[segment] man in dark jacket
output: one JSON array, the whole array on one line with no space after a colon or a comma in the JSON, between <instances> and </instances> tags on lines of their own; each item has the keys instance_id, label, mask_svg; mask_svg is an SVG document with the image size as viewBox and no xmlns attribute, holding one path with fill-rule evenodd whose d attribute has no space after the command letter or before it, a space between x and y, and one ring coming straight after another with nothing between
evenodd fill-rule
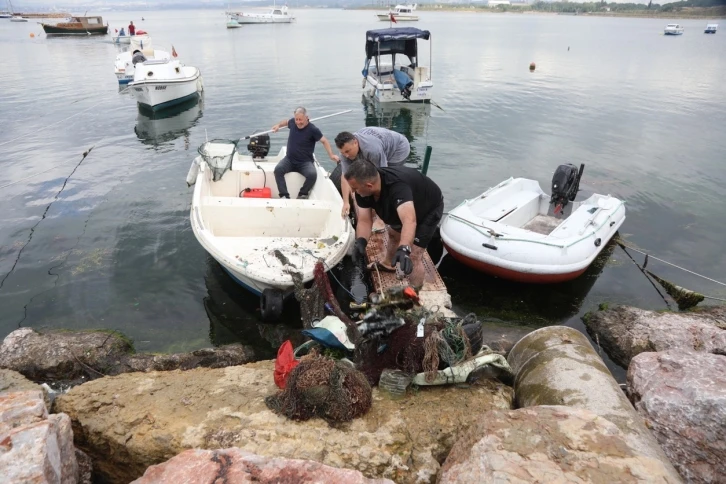
<instances>
[{"instance_id":1,"label":"man in dark jacket","mask_svg":"<svg viewBox=\"0 0 726 484\"><path fill-rule=\"evenodd\" d=\"M425 274L423 263L423 253L430 242L443 215L444 201L440 188L430 179L415 169L401 166L378 168L369 161L360 160L352 163L344 175L350 187L355 193L356 202L359 208L354 257L362 257L365 253L366 247L372 231L372 209L386 223L388 234L388 251L385 263L391 266L398 266L409 278L409 284L418 289L423 286Z\"/></svg>"}]
</instances>

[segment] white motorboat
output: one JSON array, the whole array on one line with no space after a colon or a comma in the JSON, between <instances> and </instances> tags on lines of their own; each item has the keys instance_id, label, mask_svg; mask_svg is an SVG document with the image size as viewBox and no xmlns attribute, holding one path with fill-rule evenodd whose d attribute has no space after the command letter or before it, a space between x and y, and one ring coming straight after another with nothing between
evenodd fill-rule
<instances>
[{"instance_id":1,"label":"white motorboat","mask_svg":"<svg viewBox=\"0 0 726 484\"><path fill-rule=\"evenodd\" d=\"M289 15L288 9L287 5L282 7L273 7L266 13L257 13L227 12L230 18L230 22L228 22L228 28L232 21L237 22L237 24L257 24L280 23L291 23L295 18Z\"/></svg>"},{"instance_id":2,"label":"white motorboat","mask_svg":"<svg viewBox=\"0 0 726 484\"><path fill-rule=\"evenodd\" d=\"M130 45L128 50L117 55L114 64L114 70L119 84L123 85L129 83L134 79L135 67L132 60L134 50L140 50L148 60L170 60L172 55L168 52L163 50L153 48L151 39L147 34L131 36Z\"/></svg>"},{"instance_id":3,"label":"white motorboat","mask_svg":"<svg viewBox=\"0 0 726 484\"><path fill-rule=\"evenodd\" d=\"M390 21L393 16L396 22L403 21L418 21L419 17L413 12L417 9L417 4L409 5L411 4L406 4L402 5L397 5L392 9L385 13L378 13L376 14L379 20L384 21Z\"/></svg>"},{"instance_id":4,"label":"white motorboat","mask_svg":"<svg viewBox=\"0 0 726 484\"><path fill-rule=\"evenodd\" d=\"M132 42L132 40L140 39L144 40L144 39L148 38L148 33L142 30L137 30L135 35L127 35L124 33L122 28L122 35L119 35L112 37L112 41L116 44L125 45L130 45Z\"/></svg>"},{"instance_id":5,"label":"white motorboat","mask_svg":"<svg viewBox=\"0 0 726 484\"><path fill-rule=\"evenodd\" d=\"M714 34L716 33L718 28L718 24L707 24L706 29L705 27L704 33L709 34Z\"/></svg>"},{"instance_id":6,"label":"white motorboat","mask_svg":"<svg viewBox=\"0 0 726 484\"><path fill-rule=\"evenodd\" d=\"M24 22L28 22L28 19L20 16L13 16L10 18L10 22L19 22L17 23Z\"/></svg>"},{"instance_id":7,"label":"white motorboat","mask_svg":"<svg viewBox=\"0 0 726 484\"><path fill-rule=\"evenodd\" d=\"M448 213L441 226L441 237L447 252L458 261L475 269L501 278L530 283L555 283L574 279L583 273L615 234L625 220L625 202L612 196L595 194L582 201L574 202L584 165L581 165L579 173L574 165L561 165L555 173L552 182L552 195L545 194L537 181L523 178L510 178L473 199L465 201Z\"/></svg>"},{"instance_id":8,"label":"white motorboat","mask_svg":"<svg viewBox=\"0 0 726 484\"><path fill-rule=\"evenodd\" d=\"M366 31L366 60L363 72L363 88L368 96L380 102L431 102L433 90L433 83L431 75L431 50L429 50L429 66L419 66L418 39L430 40L430 31L410 27L401 27ZM401 54L409 59L406 63L400 56L397 64L396 54Z\"/></svg>"},{"instance_id":9,"label":"white motorboat","mask_svg":"<svg viewBox=\"0 0 726 484\"><path fill-rule=\"evenodd\" d=\"M684 32L684 27L679 24L667 24L667 25L664 30L664 34L667 35L682 35Z\"/></svg>"},{"instance_id":10,"label":"white motorboat","mask_svg":"<svg viewBox=\"0 0 726 484\"><path fill-rule=\"evenodd\" d=\"M253 154L245 155L236 152L236 144L229 142L207 142L199 148L200 156L194 159L186 183L195 184L190 213L192 229L198 241L213 258L242 286L253 293L261 296L262 318L274 320L276 311L281 310L283 294L294 286L290 270L300 273L304 282L313 280L315 263L322 258L326 271L340 262L354 241L353 229L340 215L343 204L341 196L326 171L315 161L318 177L308 199L280 199L274 175L275 166L286 155L286 147L282 148L277 156L268 156L269 136L252 137L248 148ZM289 192L295 195L302 186L305 177L292 171L285 176Z\"/></svg>"},{"instance_id":11,"label":"white motorboat","mask_svg":"<svg viewBox=\"0 0 726 484\"><path fill-rule=\"evenodd\" d=\"M190 66L186 66L178 60L158 59L137 63L133 81L129 83L129 90L140 106L147 109L156 110L167 108L199 96L203 89L203 83L201 74L198 68Z\"/></svg>"}]
</instances>

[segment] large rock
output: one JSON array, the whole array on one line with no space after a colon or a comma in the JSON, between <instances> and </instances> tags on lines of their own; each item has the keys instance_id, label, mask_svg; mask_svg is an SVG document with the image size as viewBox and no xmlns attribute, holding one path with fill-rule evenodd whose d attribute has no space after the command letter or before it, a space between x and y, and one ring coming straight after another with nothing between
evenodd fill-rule
<instances>
[{"instance_id":1,"label":"large rock","mask_svg":"<svg viewBox=\"0 0 726 484\"><path fill-rule=\"evenodd\" d=\"M177 484L181 482L188 484L206 484L215 482L277 484L335 483L356 484L394 484L388 479L367 479L358 471L334 468L317 462L293 459L275 458L261 456L235 448L220 450L206 450L194 449L185 451L165 463L150 467L141 478L136 480L131 484Z\"/></svg>"},{"instance_id":2,"label":"large rock","mask_svg":"<svg viewBox=\"0 0 726 484\"><path fill-rule=\"evenodd\" d=\"M197 367L219 368L247 363L254 360L254 352L251 347L238 344L225 345L217 348L203 349L188 353L166 355L134 354L131 342L118 333L103 331L54 331L39 333L30 328L21 328L10 333L4 340L0 348L0 368L8 368L14 370L35 381L59 381L79 383L85 380L129 372L148 371L165 371L179 369L185 370Z\"/></svg>"},{"instance_id":3,"label":"large rock","mask_svg":"<svg viewBox=\"0 0 726 484\"><path fill-rule=\"evenodd\" d=\"M0 466L3 482L21 482L75 484L78 480L78 471L70 419L66 414L48 415L41 391L33 390L16 392L7 392L0 394Z\"/></svg>"},{"instance_id":4,"label":"large rock","mask_svg":"<svg viewBox=\"0 0 726 484\"><path fill-rule=\"evenodd\" d=\"M613 423L586 410L561 406L539 406L511 411L492 411L479 417L476 424L467 430L453 447L441 470L439 484L529 483L533 482L554 483L676 483L678 478L661 460L647 457L629 445L624 435Z\"/></svg>"},{"instance_id":5,"label":"large rock","mask_svg":"<svg viewBox=\"0 0 726 484\"><path fill-rule=\"evenodd\" d=\"M50 408L51 402L47 390L40 385L32 382L17 371L0 368L0 393L5 392L12 392L26 390L33 390L42 391L44 395L44 400L46 407Z\"/></svg>"},{"instance_id":6,"label":"large rock","mask_svg":"<svg viewBox=\"0 0 726 484\"><path fill-rule=\"evenodd\" d=\"M696 312L658 312L623 306L617 306L610 309L589 313L583 318L588 331L594 341L601 345L612 359L620 365L627 368L632 358L641 352L656 352L674 349L688 349L711 353L726 354L726 310L721 307L705 308Z\"/></svg>"},{"instance_id":7,"label":"large rock","mask_svg":"<svg viewBox=\"0 0 726 484\"><path fill-rule=\"evenodd\" d=\"M725 482L726 472L726 356L688 351L672 350L664 353L641 353L632 359L628 372L628 387L636 408L644 417L660 444L679 472L689 482L708 483Z\"/></svg>"},{"instance_id":8,"label":"large rock","mask_svg":"<svg viewBox=\"0 0 726 484\"><path fill-rule=\"evenodd\" d=\"M160 463L189 448L215 449L237 447L260 455L311 460L335 467L359 470L367 477L384 477L400 482L431 482L459 433L480 419L487 410L511 408L511 388L486 380L466 388L441 387L424 389L402 400L388 400L374 390L372 408L365 416L347 424L333 427L319 418L299 423L274 414L265 405L263 398L278 391L273 382L274 361L266 361L222 369L197 369L184 372L129 374L99 379L74 388L56 400L56 408L69 414L73 420L76 444L92 457L95 471L112 482L128 482L142 475L148 466Z\"/></svg>"}]
</instances>

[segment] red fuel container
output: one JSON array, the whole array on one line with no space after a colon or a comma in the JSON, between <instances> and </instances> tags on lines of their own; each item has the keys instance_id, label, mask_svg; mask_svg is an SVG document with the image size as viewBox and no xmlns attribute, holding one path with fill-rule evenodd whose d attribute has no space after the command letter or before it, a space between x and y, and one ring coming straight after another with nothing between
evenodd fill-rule
<instances>
[{"instance_id":1,"label":"red fuel container","mask_svg":"<svg viewBox=\"0 0 726 484\"><path fill-rule=\"evenodd\" d=\"M271 198L271 190L268 186L263 188L247 188L242 191L241 196L245 198Z\"/></svg>"}]
</instances>

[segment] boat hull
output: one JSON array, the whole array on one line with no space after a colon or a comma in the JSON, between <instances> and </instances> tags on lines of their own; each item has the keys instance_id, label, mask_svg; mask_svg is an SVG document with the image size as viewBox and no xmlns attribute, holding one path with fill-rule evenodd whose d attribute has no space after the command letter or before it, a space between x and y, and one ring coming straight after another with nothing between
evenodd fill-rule
<instances>
[{"instance_id":1,"label":"boat hull","mask_svg":"<svg viewBox=\"0 0 726 484\"><path fill-rule=\"evenodd\" d=\"M554 274L548 273L526 272L522 272L491 264L463 255L444 243L443 244L447 251L454 259L467 266L478 271L497 277L517 282L536 284L551 284L569 281L578 277L586 271L587 267L574 271Z\"/></svg>"},{"instance_id":2,"label":"boat hull","mask_svg":"<svg viewBox=\"0 0 726 484\"><path fill-rule=\"evenodd\" d=\"M238 17L236 20L237 24L243 25L246 24L265 24L278 23L282 24L287 23L291 23L293 19L291 18L278 18L280 19L272 18L267 18L245 17ZM229 23L228 26L229 29Z\"/></svg>"},{"instance_id":3,"label":"boat hull","mask_svg":"<svg viewBox=\"0 0 726 484\"><path fill-rule=\"evenodd\" d=\"M418 21L420 17L413 15L399 15L393 14L393 16L397 22L406 21ZM390 16L387 14L377 14L378 19L381 21L390 21Z\"/></svg>"},{"instance_id":4,"label":"boat hull","mask_svg":"<svg viewBox=\"0 0 726 484\"><path fill-rule=\"evenodd\" d=\"M203 84L201 76L197 69L196 75L191 78L182 80L166 81L162 80L133 82L129 83L130 90L139 105L143 108L155 111L168 108L198 97L203 90Z\"/></svg>"},{"instance_id":5,"label":"boat hull","mask_svg":"<svg viewBox=\"0 0 726 484\"><path fill-rule=\"evenodd\" d=\"M108 32L108 26L91 27L82 29L76 28L69 28L61 27L45 24L41 24L46 34L61 35L106 35Z\"/></svg>"},{"instance_id":6,"label":"boat hull","mask_svg":"<svg viewBox=\"0 0 726 484\"><path fill-rule=\"evenodd\" d=\"M453 258L470 267L491 275L515 281L531 283L558 283L576 278L590 266L619 229L625 220L625 203L613 197L596 194L580 202L574 202L567 207L568 215L551 215L550 196L544 193L536 181L519 178L507 180L474 199L463 202L449 212L442 222L440 230L443 244Z\"/></svg>"}]
</instances>

